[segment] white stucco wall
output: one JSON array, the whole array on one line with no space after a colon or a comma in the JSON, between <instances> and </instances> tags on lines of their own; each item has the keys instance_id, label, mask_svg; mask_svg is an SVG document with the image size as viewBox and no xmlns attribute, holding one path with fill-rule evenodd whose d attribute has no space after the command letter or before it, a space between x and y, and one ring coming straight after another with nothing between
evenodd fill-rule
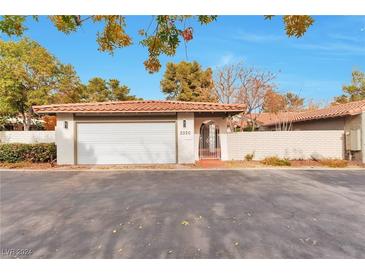
<instances>
[{"instance_id":1,"label":"white stucco wall","mask_svg":"<svg viewBox=\"0 0 365 274\"><path fill-rule=\"evenodd\" d=\"M194 150L194 113L177 113L177 143L178 163L195 163ZM186 121L186 126L184 129L184 121Z\"/></svg>"},{"instance_id":2,"label":"white stucco wall","mask_svg":"<svg viewBox=\"0 0 365 274\"><path fill-rule=\"evenodd\" d=\"M199 146L200 128L203 122L208 121L210 120L214 122L219 129L220 136L221 156L221 160L228 160L228 156L227 135L227 121L225 117L196 117L195 120L194 140L195 140L194 144L195 148L195 160L198 161L199 159Z\"/></svg>"},{"instance_id":3,"label":"white stucco wall","mask_svg":"<svg viewBox=\"0 0 365 274\"><path fill-rule=\"evenodd\" d=\"M28 144L43 143L51 143L55 142L55 131L0 131L0 143L24 143Z\"/></svg>"},{"instance_id":4,"label":"white stucco wall","mask_svg":"<svg viewBox=\"0 0 365 274\"><path fill-rule=\"evenodd\" d=\"M178 113L176 119L177 129L177 143L178 163L193 163L199 159L199 152L198 154L199 144L200 126L205 121L210 120L214 121L220 132L221 160L228 160L227 131L226 118L222 117L194 117L194 113ZM57 114L57 124L55 130L55 136L57 148L57 153L58 157L57 162L59 164L75 164L75 156L74 147L76 128L75 130L76 121L94 121L96 117L82 117L75 117L71 114L61 114ZM101 117L97 121L109 121L109 118ZM65 121L68 121L68 128L64 129ZM149 118L144 117L140 120L154 119L153 117ZM114 121L124 121L117 117ZM184 119L186 122L186 128L183 127ZM171 120L171 116L165 119Z\"/></svg>"},{"instance_id":5,"label":"white stucco wall","mask_svg":"<svg viewBox=\"0 0 365 274\"><path fill-rule=\"evenodd\" d=\"M275 156L282 158L297 159L309 159L313 156L317 158L329 158L344 159L344 132L341 130L319 130L315 131L269 131L247 132L228 133L229 157L232 160L243 160L245 155L254 153L254 160L261 160L266 157Z\"/></svg>"},{"instance_id":6,"label":"white stucco wall","mask_svg":"<svg viewBox=\"0 0 365 274\"><path fill-rule=\"evenodd\" d=\"M74 142L75 124L73 114L63 113L65 114L61 113L57 115L57 123L55 129L56 136L57 154L57 164L75 164L74 147ZM64 127L67 120L68 125L67 129Z\"/></svg>"}]
</instances>

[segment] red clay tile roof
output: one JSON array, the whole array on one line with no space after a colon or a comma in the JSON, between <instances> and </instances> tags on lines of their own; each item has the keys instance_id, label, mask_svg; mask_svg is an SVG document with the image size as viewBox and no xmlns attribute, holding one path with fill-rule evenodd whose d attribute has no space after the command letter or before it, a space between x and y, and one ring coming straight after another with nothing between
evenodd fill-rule
<instances>
[{"instance_id":1,"label":"red clay tile roof","mask_svg":"<svg viewBox=\"0 0 365 274\"><path fill-rule=\"evenodd\" d=\"M280 113L264 113L260 114L257 118L258 123L262 125L277 124L275 123L287 121L291 121L295 118L298 113L299 112L284 112Z\"/></svg>"},{"instance_id":2,"label":"red clay tile roof","mask_svg":"<svg viewBox=\"0 0 365 274\"><path fill-rule=\"evenodd\" d=\"M238 104L225 104L201 102L164 101L156 101L153 100L149 101L117 101L109 102L87 103L64 104L60 104L37 106L33 106L34 112L39 113L100 113L98 112L107 113L139 113L162 112L230 112L239 113L245 111L244 105Z\"/></svg>"},{"instance_id":3,"label":"red clay tile roof","mask_svg":"<svg viewBox=\"0 0 365 274\"><path fill-rule=\"evenodd\" d=\"M270 116L266 116L258 117L258 120L261 121L264 126L274 125L281 122L285 121L294 123L297 122L312 120L331 118L346 116L351 115L356 115L361 113L365 111L365 100L360 100L362 101L357 101L344 104L340 104L332 106L322 109L299 112L282 113L274 114L270 114Z\"/></svg>"}]
</instances>

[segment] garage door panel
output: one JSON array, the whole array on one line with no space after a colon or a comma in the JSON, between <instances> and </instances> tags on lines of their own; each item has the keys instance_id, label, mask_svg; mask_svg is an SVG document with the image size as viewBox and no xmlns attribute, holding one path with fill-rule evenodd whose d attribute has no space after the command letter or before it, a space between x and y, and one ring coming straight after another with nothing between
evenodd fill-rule
<instances>
[{"instance_id":1,"label":"garage door panel","mask_svg":"<svg viewBox=\"0 0 365 274\"><path fill-rule=\"evenodd\" d=\"M89 123L78 124L77 131L77 155L78 163L83 164L127 164L172 163L176 163L176 150L175 123Z\"/></svg>"},{"instance_id":2,"label":"garage door panel","mask_svg":"<svg viewBox=\"0 0 365 274\"><path fill-rule=\"evenodd\" d=\"M88 136L82 137L79 142L84 142L91 143L100 144L100 140L104 139L108 141L108 144L113 143L121 144L121 137L122 139L124 144L155 144L157 140L162 142L171 140L170 139L170 137L165 135L159 135L151 133L144 133L147 135L143 136L139 136L137 132L132 135L127 136L113 132L108 132L108 133L98 134L88 134ZM105 134L109 134L113 134L110 136L105 136ZM137 140L136 136L138 136Z\"/></svg>"}]
</instances>

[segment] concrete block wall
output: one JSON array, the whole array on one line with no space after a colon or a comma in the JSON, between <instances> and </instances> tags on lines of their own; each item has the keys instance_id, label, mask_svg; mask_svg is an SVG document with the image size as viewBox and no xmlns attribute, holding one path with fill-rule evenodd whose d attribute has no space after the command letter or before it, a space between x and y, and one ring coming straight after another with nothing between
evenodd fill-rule
<instances>
[{"instance_id":1,"label":"concrete block wall","mask_svg":"<svg viewBox=\"0 0 365 274\"><path fill-rule=\"evenodd\" d=\"M313 156L318 157L340 159L344 159L344 131L340 130L330 130L326 131L322 130L318 131L274 131L252 132L245 132L231 133L227 134L228 154L230 160L243 160L245 155L253 153L255 160L261 160L266 157L275 156L282 158L297 159L309 159Z\"/></svg>"},{"instance_id":2,"label":"concrete block wall","mask_svg":"<svg viewBox=\"0 0 365 274\"><path fill-rule=\"evenodd\" d=\"M24 143L28 144L41 143L51 143L55 142L55 131L0 131L0 143Z\"/></svg>"}]
</instances>

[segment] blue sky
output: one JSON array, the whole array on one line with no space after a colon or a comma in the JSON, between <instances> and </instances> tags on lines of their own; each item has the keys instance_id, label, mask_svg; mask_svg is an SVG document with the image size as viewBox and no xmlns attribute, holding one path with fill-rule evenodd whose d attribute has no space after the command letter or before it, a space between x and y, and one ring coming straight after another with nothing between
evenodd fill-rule
<instances>
[{"instance_id":1,"label":"blue sky","mask_svg":"<svg viewBox=\"0 0 365 274\"><path fill-rule=\"evenodd\" d=\"M82 27L78 32L66 35L57 31L45 17L41 18L39 24L29 20L26 35L38 42L56 56L61 62L73 64L83 82L95 76L106 78L116 78L130 87L133 94L146 99L163 99L164 97L160 90L160 82L167 62L191 61L196 60L204 67L211 67L215 69L223 65L235 62L242 61L248 66L279 73L276 82L280 92L293 91L304 97L326 102L340 94L342 85L350 82L352 69L365 70L365 16L315 16L315 23L308 31L303 38L288 38L285 34L282 23L281 18L277 17L270 21L264 20L263 16L219 16L217 21L207 26L201 26L192 22L194 30L194 39L187 44L187 60L184 47L180 47L175 57L162 57L162 67L161 72L151 75L144 69L143 62L147 56L147 50L139 45L140 38L137 33L139 29L147 27L151 20L151 16L127 16L127 33L132 36L134 44L129 47L117 50L113 56L97 51L96 32L102 28L90 23Z\"/></svg>"}]
</instances>

